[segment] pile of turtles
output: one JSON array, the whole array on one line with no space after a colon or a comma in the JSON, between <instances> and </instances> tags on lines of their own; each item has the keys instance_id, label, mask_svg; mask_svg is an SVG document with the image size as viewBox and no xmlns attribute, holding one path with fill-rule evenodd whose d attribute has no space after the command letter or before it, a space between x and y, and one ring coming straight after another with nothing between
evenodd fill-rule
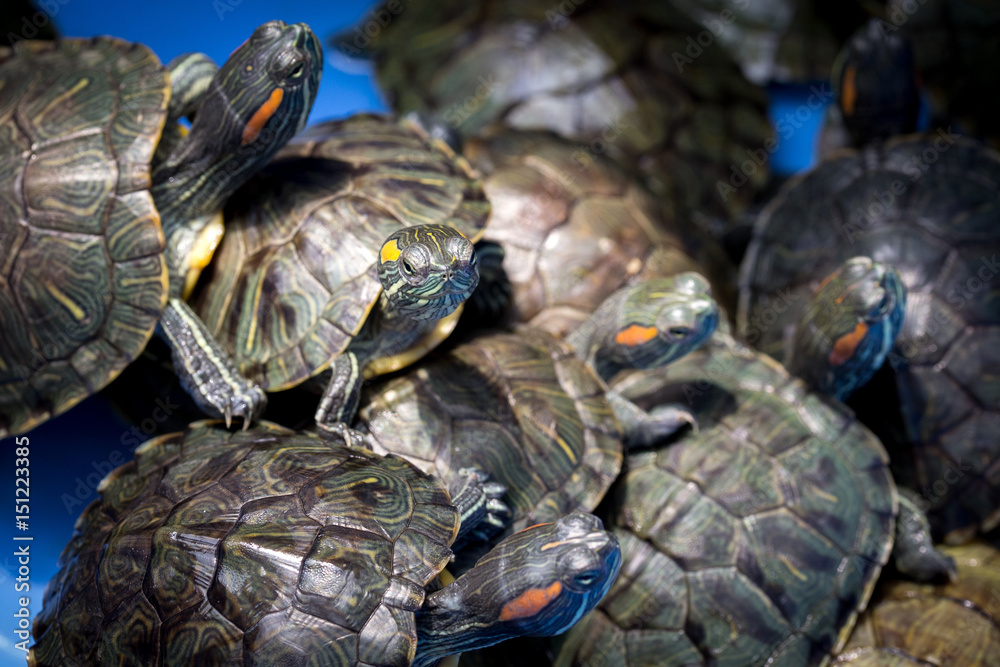
<instances>
[{"instance_id":1,"label":"pile of turtles","mask_svg":"<svg viewBox=\"0 0 1000 667\"><path fill-rule=\"evenodd\" d=\"M371 60L397 115L362 114L305 127L323 67L322 43L305 24L265 23L221 66L189 53L164 66L146 47L111 38L20 41L0 55L0 437L24 433L154 357L153 333L166 344L176 383L191 399L180 431L151 439L105 478L67 545L34 624L29 663L431 665L456 653L469 664L628 665L996 664L1000 651L1000 559L995 531L1000 520L1000 155L965 97L935 115L957 122L916 133L925 20L894 21L903 9L859 3L830 27L819 2L777 3L770 21L708 2L567 2L551 7L507 0L406 5L362 51L335 35L330 48ZM777 145L765 115L766 93L743 74L775 70L815 34L843 42L849 15L858 24L832 69L847 147L776 189L763 162L749 174L736 165ZM766 53L740 50L732 34L712 49L715 24L756 34ZM114 383L142 399L146 389L127 374Z\"/></svg>"}]
</instances>

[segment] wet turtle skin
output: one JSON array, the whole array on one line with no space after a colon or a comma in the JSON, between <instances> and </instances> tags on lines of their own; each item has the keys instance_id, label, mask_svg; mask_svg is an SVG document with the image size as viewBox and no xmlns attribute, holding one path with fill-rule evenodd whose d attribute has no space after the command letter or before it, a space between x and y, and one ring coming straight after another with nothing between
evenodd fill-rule
<instances>
[{"instance_id":1,"label":"wet turtle skin","mask_svg":"<svg viewBox=\"0 0 1000 667\"><path fill-rule=\"evenodd\" d=\"M431 112L465 139L496 122L518 129L549 129L579 144L576 159L582 163L605 153L640 173L655 195L673 201L682 214L721 234L729 221L740 215L767 181L767 165L751 162L746 175L739 172L751 149L765 154L771 140L764 91L749 83L723 49L689 44L704 28L665 1L619 3L601 0L554 7L538 3L485 0L470 3L454 0L405 8L360 51L353 42L353 32L334 37L332 45L348 54L362 52L374 58L378 80L396 111Z\"/></svg>"},{"instance_id":2,"label":"wet turtle skin","mask_svg":"<svg viewBox=\"0 0 1000 667\"><path fill-rule=\"evenodd\" d=\"M209 422L198 422L185 432L158 437L137 449L135 460L112 472L99 488L103 500L92 503L78 521L75 534L60 559L60 570L46 592L45 607L34 623L35 642L28 664L53 665L160 661L164 664L234 661L252 665L304 660L322 649L326 664L404 663L407 655L412 659L416 638L412 610L423 601L423 587L448 563L460 518L440 483L399 459L341 447L264 422L248 432L230 433Z\"/></svg>"},{"instance_id":3,"label":"wet turtle skin","mask_svg":"<svg viewBox=\"0 0 1000 667\"><path fill-rule=\"evenodd\" d=\"M348 119L318 124L286 146L267 169L232 198L226 210L227 230L212 268L195 299L195 310L231 353L242 371L270 392L292 387L327 369L333 357L344 350L358 334L383 291L374 267L388 235L422 223L443 224L476 241L484 228L491 208L467 162L441 141L433 139L418 126L371 114L359 114Z\"/></svg>"},{"instance_id":4,"label":"wet turtle skin","mask_svg":"<svg viewBox=\"0 0 1000 667\"><path fill-rule=\"evenodd\" d=\"M557 650L556 665L712 665L819 664L844 643L892 548L898 499L882 444L840 404L812 392L772 359L742 347L718 332L712 343L657 373L635 372L622 376L612 385L644 408L672 401L687 401L698 420L699 431L687 430L655 449L628 452L622 476L611 490L606 515L622 546L622 573L598 609L567 634Z\"/></svg>"},{"instance_id":5,"label":"wet turtle skin","mask_svg":"<svg viewBox=\"0 0 1000 667\"><path fill-rule=\"evenodd\" d=\"M735 296L732 286L735 272L719 245L682 217L671 201L658 199L611 159L597 154L583 164L575 159L578 145L549 132L515 130L496 126L464 143L463 153L483 176L484 189L493 209L483 239L499 244L503 250L503 272L511 287L503 325L528 324L562 337L574 329L615 290L649 278L666 277L692 270L711 277L713 297L730 313L735 313Z\"/></svg>"},{"instance_id":6,"label":"wet turtle skin","mask_svg":"<svg viewBox=\"0 0 1000 667\"><path fill-rule=\"evenodd\" d=\"M995 282L1000 272L1000 155L978 143L941 131L928 136L901 137L866 149L835 153L814 169L790 182L759 217L741 272L738 326L746 341L784 361L800 312L819 280L846 258L864 254L897 269L907 289L907 308L902 330L887 360L901 404L886 401L881 412L898 411L902 422L901 443L885 442L892 452L895 480L921 495L937 536L955 544L969 539L977 530L987 531L1000 521L1000 388L996 381L1000 364L1000 302Z\"/></svg>"},{"instance_id":7,"label":"wet turtle skin","mask_svg":"<svg viewBox=\"0 0 1000 667\"><path fill-rule=\"evenodd\" d=\"M995 547L982 540L959 546L942 547L942 551L955 559L958 567L958 581L951 583L934 585L897 581L881 581L872 603L859 620L845 647L832 664L880 667L899 667L915 665L961 665L965 667L986 667L1000 664L1000 555Z\"/></svg>"}]
</instances>

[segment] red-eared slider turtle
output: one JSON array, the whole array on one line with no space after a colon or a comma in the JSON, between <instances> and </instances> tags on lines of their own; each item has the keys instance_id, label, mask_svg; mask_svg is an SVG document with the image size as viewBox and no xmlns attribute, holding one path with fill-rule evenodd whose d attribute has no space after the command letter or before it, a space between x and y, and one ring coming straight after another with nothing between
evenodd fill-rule
<instances>
[{"instance_id":1,"label":"red-eared slider turtle","mask_svg":"<svg viewBox=\"0 0 1000 667\"><path fill-rule=\"evenodd\" d=\"M551 130L577 143L573 158L582 165L604 152L640 173L654 194L675 203L680 222L695 221L721 232L727 221L741 214L767 182L767 159L754 162L747 153L765 155L776 146L765 113L765 92L747 81L723 49L690 45L704 28L667 3L656 0L624 3L608 0L556 3L451 0L410 5L394 15L382 8L392 18L372 39L364 38L362 27L333 38L332 46L349 55L370 55L375 61L377 78L396 111L430 112L467 139L495 121L516 129ZM750 176L740 172L745 161Z\"/></svg>"},{"instance_id":2,"label":"red-eared slider turtle","mask_svg":"<svg viewBox=\"0 0 1000 667\"><path fill-rule=\"evenodd\" d=\"M332 376L316 416L318 424L352 421L363 378L399 369L435 347L454 326L458 308L478 284L477 260L472 245L482 234L490 209L479 181L474 178L467 163L440 140L434 140L417 125L371 115L361 115L316 126L290 144L267 169L233 197L226 209L227 233L195 308L211 330L225 344L242 372L270 391L285 390L332 367Z\"/></svg>"},{"instance_id":3,"label":"red-eared slider turtle","mask_svg":"<svg viewBox=\"0 0 1000 667\"><path fill-rule=\"evenodd\" d=\"M241 415L247 424L264 406L264 392L240 375L181 297L208 259L222 229L217 214L227 196L305 124L320 78L323 54L309 26L273 21L260 26L220 70L203 55L180 56L165 69L146 47L111 38L67 39L55 42L18 41L13 50L0 47L0 240L0 437L24 431L65 410L110 382L143 349L158 323L173 349L175 368L188 389L206 411L216 416ZM178 119L195 114L189 133L179 130Z\"/></svg>"},{"instance_id":4,"label":"red-eared slider turtle","mask_svg":"<svg viewBox=\"0 0 1000 667\"><path fill-rule=\"evenodd\" d=\"M366 393L359 422L370 435L368 442L375 451L399 454L447 480L464 467L478 468L508 489L505 501L512 511L513 530L540 521L547 521L573 510L592 511L620 471L623 444L660 438L690 421L688 415L665 405L648 415L607 390L605 382L623 368L659 368L699 347L715 329L719 311L702 276L687 272L671 278L650 279L616 292L564 342L542 330L525 328L517 333L481 334L447 352L425 360L401 376L372 386Z\"/></svg>"},{"instance_id":5,"label":"red-eared slider turtle","mask_svg":"<svg viewBox=\"0 0 1000 667\"><path fill-rule=\"evenodd\" d=\"M906 538L895 540L901 560L916 576L934 576L951 566L930 548L926 521L896 492L882 445L842 404L809 390L773 360L739 345L719 332L705 347L661 371L627 373L611 386L646 409L668 402L685 401L698 421L699 431L686 430L655 448L629 452L622 475L611 490L607 518L622 545L623 571L600 606L565 637L556 665L710 665L821 664L844 643L894 545L894 530Z\"/></svg>"},{"instance_id":6,"label":"red-eared slider turtle","mask_svg":"<svg viewBox=\"0 0 1000 667\"><path fill-rule=\"evenodd\" d=\"M450 546L461 528L459 514L441 483L399 458L336 445L264 422L245 432L231 433L216 423L198 422L185 431L150 440L136 451L136 459L110 473L100 487L101 497L85 510L46 593L44 609L35 620L29 665L128 664L224 664L430 665L440 656L498 642L516 635L547 635L564 631L597 603L617 574L621 562L617 543L593 515L573 514L516 534L498 545L469 572L443 589L427 593L425 588L452 558Z\"/></svg>"},{"instance_id":7,"label":"red-eared slider turtle","mask_svg":"<svg viewBox=\"0 0 1000 667\"><path fill-rule=\"evenodd\" d=\"M901 138L857 151L839 153L789 183L756 221L753 239L741 269L739 327L747 341L780 360L787 360L803 305L816 282L848 256L865 255L896 268L907 290L906 314L901 333L888 357L900 403L887 402L883 410L899 412L905 443L890 443L896 480L920 493L937 533L951 543L966 540L978 529L989 530L1000 521L1000 388L1000 304L996 281L1000 271L1000 155L976 143L941 131L930 136ZM849 352L862 333L861 329L844 339L842 352Z\"/></svg>"},{"instance_id":8,"label":"red-eared slider turtle","mask_svg":"<svg viewBox=\"0 0 1000 667\"><path fill-rule=\"evenodd\" d=\"M915 665L959 665L963 667L995 667L1000 664L1000 555L995 547L983 542L974 542L962 546L942 547L941 551L955 560L958 572L957 581L938 585L893 580L880 582L873 604L861 616L845 647L832 664L879 667L909 667Z\"/></svg>"},{"instance_id":9,"label":"red-eared slider turtle","mask_svg":"<svg viewBox=\"0 0 1000 667\"><path fill-rule=\"evenodd\" d=\"M573 330L614 291L648 278L666 277L687 271L703 271L712 279L712 294L726 312L735 314L734 271L717 243L680 219L672 210L663 214L662 207L670 208L670 202L660 202L634 178L606 156L595 155L584 164L574 161L577 145L552 133L496 128L470 139L462 152L483 175L484 188L493 208L483 239L499 245L503 251L501 280L505 279L510 286L504 324L524 323L562 336ZM494 263L488 244L479 245L482 286L488 289Z\"/></svg>"}]
</instances>

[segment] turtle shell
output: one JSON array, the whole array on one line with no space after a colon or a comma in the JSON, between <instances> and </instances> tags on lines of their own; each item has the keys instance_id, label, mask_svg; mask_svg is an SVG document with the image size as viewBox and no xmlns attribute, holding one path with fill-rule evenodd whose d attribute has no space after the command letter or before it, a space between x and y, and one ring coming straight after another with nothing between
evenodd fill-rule
<instances>
[{"instance_id":1,"label":"turtle shell","mask_svg":"<svg viewBox=\"0 0 1000 667\"><path fill-rule=\"evenodd\" d=\"M226 207L227 231L217 251L213 268L196 301L196 311L237 362L243 374L270 392L289 388L327 369L332 358L348 347L383 291L375 270L378 253L387 236L403 227L431 223L451 225L474 242L482 235L490 210L480 182L475 179L467 162L441 141L433 139L415 125L373 115L357 115L346 120L318 124L283 148L272 164L235 194Z\"/></svg>"},{"instance_id":2,"label":"turtle shell","mask_svg":"<svg viewBox=\"0 0 1000 667\"><path fill-rule=\"evenodd\" d=\"M764 91L749 83L723 49L689 45L704 28L670 5L657 0L625 3L607 0L554 4L492 0L452 0L405 8L367 44L359 44L354 32L334 39L334 44L348 54L365 48L373 52L378 80L397 111L431 111L467 139L495 121L518 129L551 130L577 143L577 160L583 162L606 153L632 169L638 168L654 194L677 203L684 216L709 225L740 215L767 182L767 160L748 163L749 178L741 173L734 187L729 180L752 151L771 146Z\"/></svg>"},{"instance_id":3,"label":"turtle shell","mask_svg":"<svg viewBox=\"0 0 1000 667\"><path fill-rule=\"evenodd\" d=\"M299 434L264 422L245 432L231 433L215 422L196 422L185 431L150 440L137 450L135 460L113 471L100 485L101 496L84 511L46 592L44 606L32 627L36 642L29 655L30 665L100 664L123 661L132 664L301 664L321 654L323 664L410 664L416 649L415 611L423 604L424 588L449 561L460 518L441 483L395 456L381 457L362 449L333 446L314 435Z\"/></svg>"},{"instance_id":4,"label":"turtle shell","mask_svg":"<svg viewBox=\"0 0 1000 667\"><path fill-rule=\"evenodd\" d=\"M1000 665L1000 600L997 596L1000 589L1000 555L996 548L982 541L959 546L942 547L941 551L955 559L958 569L957 582L934 585L900 581L887 581L880 584L874 601L860 618L844 649L832 664L843 665L890 667L923 664L983 667Z\"/></svg>"},{"instance_id":5,"label":"turtle shell","mask_svg":"<svg viewBox=\"0 0 1000 667\"><path fill-rule=\"evenodd\" d=\"M141 352L152 334L167 299L167 266L163 255L166 244L150 191L150 162L165 121L170 92L168 72L145 46L101 36L92 40L18 41L13 49L0 49L0 236L0 438L25 431L72 406L109 383Z\"/></svg>"},{"instance_id":6,"label":"turtle shell","mask_svg":"<svg viewBox=\"0 0 1000 667\"><path fill-rule=\"evenodd\" d=\"M713 295L735 312L735 296L727 300L734 271L715 240L684 224L670 201L660 203L647 189L606 156L593 156L585 163L578 162L579 145L551 133L496 128L465 143L464 154L483 175L484 188L493 208L483 239L501 244L504 251L503 269L511 286L511 304L507 314L507 324L525 323L561 336L578 327L613 291L649 278L666 277L687 271L714 271Z\"/></svg>"},{"instance_id":7,"label":"turtle shell","mask_svg":"<svg viewBox=\"0 0 1000 667\"><path fill-rule=\"evenodd\" d=\"M798 317L818 282L849 257L865 255L896 268L908 290L904 325L888 361L895 374L907 447L892 458L897 481L916 490L928 505L932 526L952 542L968 539L977 527L987 531L1000 521L1000 385L1000 300L996 286L1000 262L1000 153L941 130L932 135L898 138L880 146L835 154L811 171L791 181L758 218L741 272L738 325L745 340L779 359L785 359ZM883 410L900 411L894 403Z\"/></svg>"},{"instance_id":8,"label":"turtle shell","mask_svg":"<svg viewBox=\"0 0 1000 667\"><path fill-rule=\"evenodd\" d=\"M610 493L609 519L622 546L622 572L597 611L569 632L556 664L673 665L706 664L728 665L817 664L844 644L860 609L864 607L892 548L898 498L881 444L843 405L813 393L775 362L718 334L709 345L657 372L634 372L623 376L612 386L644 408L680 402L698 419L698 432L689 429L655 449L628 453L623 473Z\"/></svg>"},{"instance_id":9,"label":"turtle shell","mask_svg":"<svg viewBox=\"0 0 1000 667\"><path fill-rule=\"evenodd\" d=\"M517 334L485 334L416 365L401 376L369 385L363 394L358 419L371 434L370 442L374 451L395 453L448 481L462 468L475 466L508 488L504 500L513 512L512 531L558 518L574 510L590 511L597 505L620 470L622 457L622 430L605 396L606 386L566 344L541 330L527 329Z\"/></svg>"}]
</instances>

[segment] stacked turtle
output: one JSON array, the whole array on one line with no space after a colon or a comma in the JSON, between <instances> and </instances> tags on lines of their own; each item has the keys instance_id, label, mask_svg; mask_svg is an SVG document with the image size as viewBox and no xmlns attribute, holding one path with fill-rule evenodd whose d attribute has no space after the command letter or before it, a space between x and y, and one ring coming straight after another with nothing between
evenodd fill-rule
<instances>
[{"instance_id":1,"label":"stacked turtle","mask_svg":"<svg viewBox=\"0 0 1000 667\"><path fill-rule=\"evenodd\" d=\"M35 644L28 656L29 665L80 665L123 661L130 664L298 664L308 660L337 665L432 665L443 656L517 636L560 633L594 606L617 575L621 560L617 542L592 515L570 514L552 523L522 531L503 541L464 576L437 591L425 589L453 556L450 547L466 523L442 483L402 460L340 445L264 422L243 433L233 433L218 423L198 422L183 432L152 439L137 450L135 460L111 472L100 486L102 498L88 506L60 560L60 570L47 589L44 611L34 621Z\"/></svg>"},{"instance_id":2,"label":"stacked turtle","mask_svg":"<svg viewBox=\"0 0 1000 667\"><path fill-rule=\"evenodd\" d=\"M726 234L767 182L766 160L742 171L750 150L764 154L775 146L765 115L766 95L743 77L738 67L722 49L700 45L694 38L713 34L667 2L648 1L624 3L601 0L554 5L495 1L466 2L452 1L405 7L369 44L355 44L353 34L333 38L333 46L348 54L373 56L379 82L397 111L431 112L463 138L473 137L492 122L523 130L552 130L577 144L574 161L587 165L595 155L607 153L631 170L637 169L647 186L664 202L667 224L688 224L691 220L718 235Z\"/></svg>"},{"instance_id":3,"label":"stacked turtle","mask_svg":"<svg viewBox=\"0 0 1000 667\"><path fill-rule=\"evenodd\" d=\"M24 432L53 415L63 412L111 381L140 353L157 326L172 348L175 368L188 390L207 413L227 419L239 414L247 425L267 400L259 387L242 377L181 296L211 257L223 225L216 214L227 197L305 124L322 71L322 52L309 26L274 21L263 25L219 68L199 54L181 56L165 68L146 47L111 38L17 41L13 49L0 47L0 85L5 91L0 111L1 190L5 204L0 215L0 436ZM177 129L180 118L195 115L187 135Z\"/></svg>"}]
</instances>

